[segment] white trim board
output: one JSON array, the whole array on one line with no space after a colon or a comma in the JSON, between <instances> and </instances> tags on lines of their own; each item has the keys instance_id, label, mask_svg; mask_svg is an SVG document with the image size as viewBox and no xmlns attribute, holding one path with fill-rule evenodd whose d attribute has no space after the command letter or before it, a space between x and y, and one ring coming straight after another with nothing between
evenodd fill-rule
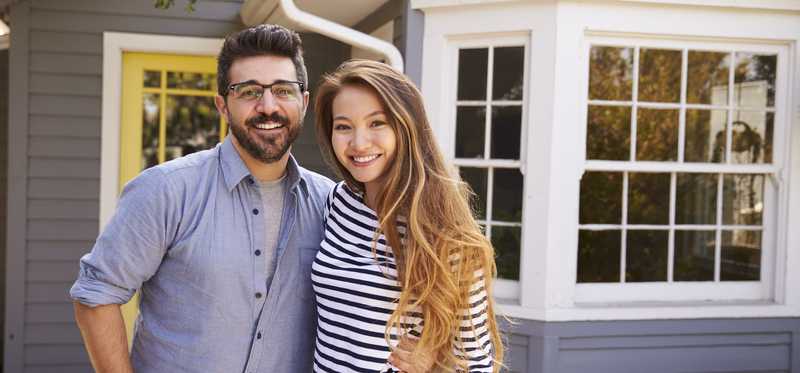
<instances>
[{"instance_id":1,"label":"white trim board","mask_svg":"<svg viewBox=\"0 0 800 373\"><path fill-rule=\"evenodd\" d=\"M110 219L115 210L118 198L121 107L122 72L122 56L124 52L168 53L173 54L200 55L218 55L224 40L207 38L128 33L110 32L103 32L103 72L101 145L100 208L99 225L101 230Z\"/></svg>"},{"instance_id":2,"label":"white trim board","mask_svg":"<svg viewBox=\"0 0 800 373\"><path fill-rule=\"evenodd\" d=\"M792 11L800 11L800 3L796 0L615 0L624 3L640 3L665 6L672 6L676 5L685 6L712 7L720 7L746 9L775 10ZM441 8L445 7L479 5L518 1L520 0L411 0L411 9ZM557 2L591 2L595 0L557 0Z\"/></svg>"}]
</instances>

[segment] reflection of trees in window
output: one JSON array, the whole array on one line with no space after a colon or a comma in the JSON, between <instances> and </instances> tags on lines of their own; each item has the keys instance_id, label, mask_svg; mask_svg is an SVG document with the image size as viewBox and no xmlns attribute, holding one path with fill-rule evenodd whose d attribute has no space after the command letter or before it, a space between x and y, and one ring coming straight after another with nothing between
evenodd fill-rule
<instances>
[{"instance_id":1,"label":"reflection of trees in window","mask_svg":"<svg viewBox=\"0 0 800 373\"><path fill-rule=\"evenodd\" d=\"M170 95L167 99L167 145L170 151L166 159L171 159L213 147L219 140L219 115L214 106L213 97L186 96Z\"/></svg>"}]
</instances>

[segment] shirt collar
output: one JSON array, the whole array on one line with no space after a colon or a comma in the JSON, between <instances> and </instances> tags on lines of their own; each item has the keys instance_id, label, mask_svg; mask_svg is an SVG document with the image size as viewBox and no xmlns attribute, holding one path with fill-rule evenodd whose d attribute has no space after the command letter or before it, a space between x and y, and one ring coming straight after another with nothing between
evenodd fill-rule
<instances>
[{"instance_id":1,"label":"shirt collar","mask_svg":"<svg viewBox=\"0 0 800 373\"><path fill-rule=\"evenodd\" d=\"M232 143L230 134L220 146L220 154L223 177L229 193L246 178L254 180L252 175ZM307 182L295 158L290 153L287 165L287 172L286 179L291 191L299 185L305 194L308 195Z\"/></svg>"}]
</instances>

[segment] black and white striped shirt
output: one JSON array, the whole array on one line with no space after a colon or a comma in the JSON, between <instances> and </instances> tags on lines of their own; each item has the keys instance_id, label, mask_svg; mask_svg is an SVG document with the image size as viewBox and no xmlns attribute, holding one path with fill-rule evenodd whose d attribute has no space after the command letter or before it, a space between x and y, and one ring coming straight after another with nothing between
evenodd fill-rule
<instances>
[{"instance_id":1,"label":"black and white striped shirt","mask_svg":"<svg viewBox=\"0 0 800 373\"><path fill-rule=\"evenodd\" d=\"M325 236L312 267L312 281L316 297L318 312L318 324L314 363L314 372L344 373L349 372L386 372L392 367L386 363L390 353L384 334L387 323L396 306L400 291L393 257L383 235L374 243L374 235L379 225L374 212L364 204L362 196L353 192L343 183L338 183L327 199ZM492 372L492 345L486 324L487 295L481 280L473 286L470 298L470 309L462 312L461 338L469 361L469 372ZM422 325L419 313L413 313L401 321L408 330L421 331ZM393 330L390 337L394 341L403 334ZM399 230L402 236L405 228L400 225Z\"/></svg>"}]
</instances>

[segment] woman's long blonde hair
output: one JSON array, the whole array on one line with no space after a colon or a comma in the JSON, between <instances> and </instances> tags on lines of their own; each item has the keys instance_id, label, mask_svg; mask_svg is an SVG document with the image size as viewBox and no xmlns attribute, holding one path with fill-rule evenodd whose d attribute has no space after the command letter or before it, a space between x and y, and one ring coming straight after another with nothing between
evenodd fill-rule
<instances>
[{"instance_id":1,"label":"woman's long blonde hair","mask_svg":"<svg viewBox=\"0 0 800 373\"><path fill-rule=\"evenodd\" d=\"M476 282L482 280L487 294L487 326L493 346L496 372L502 362L504 350L496 321L491 288L496 271L493 248L474 219L469 203L472 193L453 168L447 165L436 143L425 112L421 93L408 78L385 64L371 61L353 60L344 63L333 73L323 77L315 101L317 139L326 160L350 188L364 193L364 185L356 180L335 157L331 142L333 101L343 86L365 87L376 94L396 135L397 147L395 158L386 171L385 183L376 198L376 210L381 230L393 250L401 291L397 306L390 318L385 333L388 342L391 330L403 330L400 324L404 316L417 307L423 312L424 328L416 348L422 351L434 351L437 370L453 371L455 367L466 370L465 350L457 355L463 311L470 309L470 290ZM403 243L397 230L398 216L404 219L407 227Z\"/></svg>"}]
</instances>

